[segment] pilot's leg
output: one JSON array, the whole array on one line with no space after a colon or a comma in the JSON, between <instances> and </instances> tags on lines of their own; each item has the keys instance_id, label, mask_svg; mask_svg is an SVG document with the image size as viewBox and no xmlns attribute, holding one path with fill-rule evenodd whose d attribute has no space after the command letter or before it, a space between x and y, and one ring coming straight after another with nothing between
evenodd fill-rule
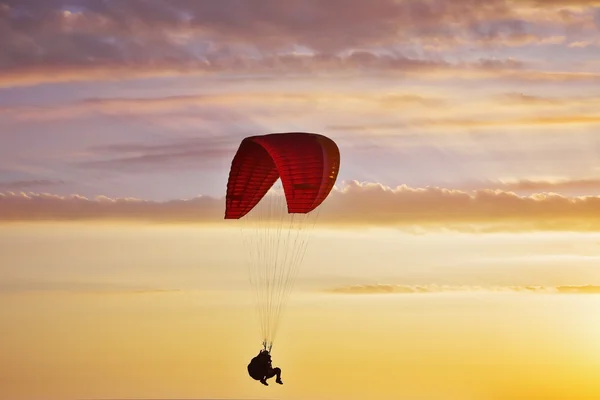
<instances>
[{"instance_id":1,"label":"pilot's leg","mask_svg":"<svg viewBox=\"0 0 600 400\"><path fill-rule=\"evenodd\" d=\"M271 368L267 373L266 378L268 379L273 377L276 376L276 382L280 384L282 384L281 377L281 369L278 367L274 368Z\"/></svg>"}]
</instances>

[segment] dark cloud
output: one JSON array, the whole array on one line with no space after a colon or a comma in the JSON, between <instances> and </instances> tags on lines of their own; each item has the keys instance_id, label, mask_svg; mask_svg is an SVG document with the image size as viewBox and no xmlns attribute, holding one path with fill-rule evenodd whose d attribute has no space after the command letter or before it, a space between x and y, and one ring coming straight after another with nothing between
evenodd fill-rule
<instances>
[{"instance_id":1,"label":"dark cloud","mask_svg":"<svg viewBox=\"0 0 600 400\"><path fill-rule=\"evenodd\" d=\"M130 0L126 2L116 1L39 1L6 2L3 16L12 33L28 34L30 38L45 39L38 32L53 33L55 44L52 48L59 54L71 45L86 44L95 46L87 49L91 55L94 48L104 55L103 46L111 38L120 40L115 49L126 47L136 48L140 40L161 38L163 43L175 47L176 41L168 35L182 31L191 32L206 40L217 43L240 42L264 49L289 49L291 43L307 46L319 51L334 51L397 40L408 36L449 35L442 23L461 25L478 35L482 27L470 27L489 18L493 22L486 30L486 36L503 28L510 29L516 24L509 18L512 12L504 0L405 1L375 0L365 3L356 2L350 5L344 0L332 0L325 2L314 0L289 0L284 3L274 0L261 0L248 3L235 0L188 0L154 1ZM134 35L138 41L126 41Z\"/></svg>"},{"instance_id":2,"label":"dark cloud","mask_svg":"<svg viewBox=\"0 0 600 400\"><path fill-rule=\"evenodd\" d=\"M195 71L255 71L258 64L265 70L301 71L307 62L316 67L336 69L341 52L405 45L490 45L496 43L542 40L547 29L535 32L536 21L523 18L533 18L531 13L521 17L516 3L505 0L379 0L349 3L345 0L291 0L284 2L269 0L242 2L236 0L106 1L61 0L39 0L35 1L4 1L0 7L0 71L10 75L12 80L41 78L50 73L72 79L124 76L128 73L137 76ZM410 60L397 54L387 57L366 52L359 52L350 58L345 58L344 67L383 68L429 67L440 60ZM294 56L300 46L310 49L314 54L311 59ZM515 68L514 64L494 66L487 63L483 67Z\"/></svg>"}]
</instances>

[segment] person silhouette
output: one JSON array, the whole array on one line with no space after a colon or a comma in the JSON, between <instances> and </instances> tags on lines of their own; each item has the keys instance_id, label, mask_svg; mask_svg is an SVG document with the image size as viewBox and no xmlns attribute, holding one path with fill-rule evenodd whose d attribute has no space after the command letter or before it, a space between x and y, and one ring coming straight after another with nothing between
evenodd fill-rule
<instances>
[{"instance_id":1,"label":"person silhouette","mask_svg":"<svg viewBox=\"0 0 600 400\"><path fill-rule=\"evenodd\" d=\"M278 367L272 368L272 361L270 353L265 348L259 352L259 354L253 358L247 367L249 375L254 379L260 381L263 385L268 386L267 379L269 379L276 376L276 383L283 384L281 377L281 369Z\"/></svg>"}]
</instances>

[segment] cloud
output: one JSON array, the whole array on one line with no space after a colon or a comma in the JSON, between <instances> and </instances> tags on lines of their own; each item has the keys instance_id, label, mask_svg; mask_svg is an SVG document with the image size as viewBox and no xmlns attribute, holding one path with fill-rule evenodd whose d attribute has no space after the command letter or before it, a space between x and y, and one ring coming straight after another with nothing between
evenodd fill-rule
<instances>
[{"instance_id":1,"label":"cloud","mask_svg":"<svg viewBox=\"0 0 600 400\"><path fill-rule=\"evenodd\" d=\"M600 219L596 218L596 207L600 206L600 197L565 197L554 193L536 194L529 196L520 196L514 193L500 190L481 189L470 192L433 187L421 188L411 188L404 185L394 188L386 187L380 184L350 181L341 189L332 193L328 202L324 207L328 220L337 224L361 224L385 226L414 226L463 230L494 230L522 231L533 230L597 230L600 226Z\"/></svg>"},{"instance_id":2,"label":"cloud","mask_svg":"<svg viewBox=\"0 0 600 400\"><path fill-rule=\"evenodd\" d=\"M544 115L528 117L507 117L491 119L453 118L416 118L403 122L382 124L358 125L331 125L326 128L337 131L391 130L400 130L404 128L411 127L448 128L457 128L461 129L470 128L493 128L502 127L535 126L572 125L596 125L600 124L600 114L596 115L569 114L567 115Z\"/></svg>"},{"instance_id":3,"label":"cloud","mask_svg":"<svg viewBox=\"0 0 600 400\"><path fill-rule=\"evenodd\" d=\"M599 6L600 2L597 0L524 0L521 2L526 3L539 7L548 6L574 8L588 7L592 7Z\"/></svg>"},{"instance_id":4,"label":"cloud","mask_svg":"<svg viewBox=\"0 0 600 400\"><path fill-rule=\"evenodd\" d=\"M90 147L86 152L87 156L108 156L108 159L80 162L76 166L89 169L94 169L138 171L146 172L150 169L169 169L186 167L209 166L217 160L223 160L227 156L234 154L243 135L239 135L233 138L229 134L219 136L210 136L173 140L169 143L152 145L141 143L129 143Z\"/></svg>"},{"instance_id":5,"label":"cloud","mask_svg":"<svg viewBox=\"0 0 600 400\"><path fill-rule=\"evenodd\" d=\"M90 1L38 1L6 2L4 16L13 28L19 23L24 26L16 32L24 32L35 37L35 33L44 32L56 35L66 43L76 45L83 33L96 37L110 33L123 40L125 34L134 34L143 39L154 38L172 46L186 42L191 38L201 38L233 43L254 44L263 49L278 49L292 42L320 50L337 50L352 46L365 46L393 40L406 40L411 36L421 38L438 38L444 36L487 38L524 34L526 22L532 22L530 14L522 12L532 7L544 10L549 5L536 2L513 2L502 0L432 0L427 2L375 0L368 4L354 3L350 6L343 0L332 0L324 3L317 0L291 0L283 4L275 0L258 0L249 5L230 0L216 2L204 1L180 0L167 3L139 1L101 3ZM553 11L560 11L561 6L592 5L590 1L576 0L567 3L555 2ZM92 42L101 54L110 54L105 46L109 41ZM524 10L518 7L520 3L528 4ZM34 24L40 21L46 22L41 27ZM127 44L134 48L135 42Z\"/></svg>"},{"instance_id":6,"label":"cloud","mask_svg":"<svg viewBox=\"0 0 600 400\"><path fill-rule=\"evenodd\" d=\"M368 110L383 116L390 110L406 109L410 108L421 111L427 118L420 117L417 112L406 113L403 122L391 123L372 123L368 125L340 124L331 125L326 128L339 131L396 130L401 134L402 128L411 127L458 128L491 128L507 126L534 126L599 124L600 120L597 110L600 105L600 99L596 96L578 96L550 97L519 93L508 93L492 96L488 99L492 117L472 118L472 104L481 104L481 100L466 99L448 94L433 95L408 92L391 94L350 91L335 93L321 91L309 92L281 92L239 92L215 94L138 98L91 98L71 103L40 107L17 106L0 108L0 115L8 121L25 122L94 117L100 115L112 117L129 117L171 129L189 127L196 131L198 124L218 123L235 121L247 123L250 118L294 116L301 112L316 112L321 104L326 105L329 116L334 110L346 114L349 109ZM523 112L524 116L507 115L502 107L511 107Z\"/></svg>"},{"instance_id":7,"label":"cloud","mask_svg":"<svg viewBox=\"0 0 600 400\"><path fill-rule=\"evenodd\" d=\"M57 221L102 220L113 221L117 220L130 221L165 222L207 222L219 220L222 202L216 199L208 197L199 197L189 200L176 200L165 202L157 202L128 198L120 198L114 199L101 196L94 199L89 199L79 195L65 196L60 196L48 194L15 194L10 192L6 194L0 194L0 220L7 221Z\"/></svg>"},{"instance_id":8,"label":"cloud","mask_svg":"<svg viewBox=\"0 0 600 400\"><path fill-rule=\"evenodd\" d=\"M576 119L580 116L593 117L600 115L597 111L600 106L600 96L596 95L556 95L552 96L518 92L510 92L497 95L493 94L485 100L496 114L501 116L507 113L508 121L517 120L513 112L519 112L526 117L526 120L534 121L541 118L555 117L555 120L549 119L547 123L563 123L558 117Z\"/></svg>"},{"instance_id":9,"label":"cloud","mask_svg":"<svg viewBox=\"0 0 600 400\"><path fill-rule=\"evenodd\" d=\"M469 127L493 127L519 125L563 125L586 124L596 124L600 123L600 115L565 115L551 116L546 116L524 117L519 118L496 120L453 119L446 119L426 121L417 121L413 124L425 126Z\"/></svg>"},{"instance_id":10,"label":"cloud","mask_svg":"<svg viewBox=\"0 0 600 400\"><path fill-rule=\"evenodd\" d=\"M571 73L567 75L555 72L536 75L534 70L527 74L515 75L514 70L521 70L526 66L521 62L510 58L505 60L486 59L470 62L449 62L439 58L423 58L398 54L388 55L362 50L354 50L345 55L322 53L306 55L293 53L252 57L234 54L219 58L211 53L206 54L201 61L195 59L172 64L166 61L147 64L133 63L129 65L109 65L98 62L85 67L60 66L56 67L44 65L8 70L0 76L0 87L24 86L50 82L57 83L100 80L101 81L117 81L131 79L157 77L233 75L237 74L252 75L252 78L267 74L275 74L281 79L290 79L303 76L320 77L345 77L369 74L385 74L392 77L416 77L426 79L447 79L453 77L467 79L496 78L551 80L565 79L574 80L593 80L598 78L598 74L587 74Z\"/></svg>"},{"instance_id":11,"label":"cloud","mask_svg":"<svg viewBox=\"0 0 600 400\"><path fill-rule=\"evenodd\" d=\"M138 1L101 3L89 1L40 1L5 2L2 12L7 38L4 43L12 44L10 56L28 61L36 61L27 50L32 50L34 45L44 45L46 58L84 63L91 56L120 60L128 53L132 58L159 57L161 51L144 49L143 42L153 40L165 50L170 50L165 55L173 57L191 55L183 52L181 44L188 44L191 38L227 43L250 44L265 50L277 50L295 43L323 51L339 50L351 46L363 46L399 38L410 33L418 33L422 36L432 36L451 33L440 29L438 24L451 21L477 34L482 34L477 28L468 25L485 17L498 21L483 34L490 36L504 29L519 29L517 21L503 22L512 13L503 0L490 0L434 1L421 4L409 1L376 0L368 4L354 3L349 7L344 0L332 0L325 3L314 0L291 0L285 4L272 0L258 0L251 5L229 0L216 2L180 0L172 3ZM19 50L15 42L30 46Z\"/></svg>"},{"instance_id":12,"label":"cloud","mask_svg":"<svg viewBox=\"0 0 600 400\"><path fill-rule=\"evenodd\" d=\"M581 41L576 41L569 43L568 47L573 48L586 48L586 47L595 45L598 42L588 40L585 40Z\"/></svg>"},{"instance_id":13,"label":"cloud","mask_svg":"<svg viewBox=\"0 0 600 400\"><path fill-rule=\"evenodd\" d=\"M600 124L600 98L596 96L544 96L520 93L507 93L476 98L469 98L458 92L431 91L373 92L348 89L338 92L329 92L322 89L314 92L300 89L277 92L272 85L267 90L158 97L136 97L90 98L68 103L42 106L16 106L0 108L0 117L7 125L34 124L45 122L75 121L86 123L95 118L106 118L138 124L143 128L160 129L170 134L182 132L187 136L220 133L238 142L242 135L231 135L231 130L248 133L264 131L264 126L286 124L299 125L304 118L312 118L315 130L327 129L338 132L344 137L359 136L365 141L373 134L390 135L407 137L419 129L422 135L432 134L434 130L440 135L457 132L466 133L470 130L488 131L506 127L515 128L524 127L523 133L539 134L545 132L537 127L586 127ZM176 141L170 150L163 146L165 151L183 150L181 156L165 154L165 158L156 156L160 148L140 150L137 154L129 154L136 159L124 159L116 168L186 158L200 162L213 146ZM102 160L92 160L88 167L111 169L113 164ZM358 120L357 116L367 117L370 123ZM483 108L486 112L474 111L475 106ZM97 151L90 151L90 155L98 157ZM223 124L232 125L225 130Z\"/></svg>"},{"instance_id":14,"label":"cloud","mask_svg":"<svg viewBox=\"0 0 600 400\"><path fill-rule=\"evenodd\" d=\"M412 231L429 230L448 230L468 232L527 231L600 231L600 217L597 211L600 206L600 196L567 197L552 193L523 196L500 190L481 189L470 192L432 187L422 188L412 188L405 186L390 188L380 184L349 181L339 188L334 189L327 200L320 208L319 225L323 227L343 228L348 227L383 227L403 229ZM223 222L224 208L224 199L208 197L158 202L127 198L113 199L105 197L90 199L77 195L65 197L47 194L4 193L0 197L0 220L6 222L31 221L76 221L87 220L185 223L217 223L226 227L230 221Z\"/></svg>"},{"instance_id":15,"label":"cloud","mask_svg":"<svg viewBox=\"0 0 600 400\"><path fill-rule=\"evenodd\" d=\"M575 99L569 98L553 98L541 96L529 95L522 93L506 93L494 98L501 103L516 104L519 106L526 105L561 105L568 102L571 102Z\"/></svg>"},{"instance_id":16,"label":"cloud","mask_svg":"<svg viewBox=\"0 0 600 400\"><path fill-rule=\"evenodd\" d=\"M512 181L499 181L481 182L475 185L481 187L485 186L489 188L501 189L506 191L525 192L537 193L542 192L556 192L579 191L596 192L600 191L600 179L592 178L588 179L567 179L545 180L534 180L524 179Z\"/></svg>"},{"instance_id":17,"label":"cloud","mask_svg":"<svg viewBox=\"0 0 600 400\"><path fill-rule=\"evenodd\" d=\"M346 100L370 102L374 105L381 106L388 104L395 105L413 104L427 106L440 105L445 99L410 92L390 94L377 94L353 91L335 92L319 91L318 89L307 92L296 91L260 92L244 92L198 95L145 98L103 98L84 100L74 106L88 107L95 110L122 110L123 108L139 110L146 112L162 112L166 109L171 110L198 105L238 105L242 103L250 104L265 103L276 105L281 102L285 102L287 107L290 103L303 104L310 104L316 101L327 102L337 102Z\"/></svg>"},{"instance_id":18,"label":"cloud","mask_svg":"<svg viewBox=\"0 0 600 400\"><path fill-rule=\"evenodd\" d=\"M246 118L233 110L245 109L253 116L272 113L278 116L289 114L297 114L297 110L289 111L293 107L313 108L320 103L327 104L328 108L337 107L341 110L346 110L349 105L360 103L359 107L370 107L376 109L384 109L400 107L420 107L428 109L433 106L445 105L450 100L439 96L432 96L408 92L391 94L377 94L353 91L336 93L321 91L301 92L284 91L286 92L253 91L249 92L221 93L159 97L113 98L91 98L69 103L44 106L16 106L0 108L0 118L21 122L65 120L98 116L136 117L148 120L165 122L170 119L173 124L194 120L196 131L198 123L219 122L229 122Z\"/></svg>"},{"instance_id":19,"label":"cloud","mask_svg":"<svg viewBox=\"0 0 600 400\"><path fill-rule=\"evenodd\" d=\"M39 179L41 180L22 180L6 182L0 182L0 191L19 191L27 189L45 187L51 187L63 185L65 184L65 181L60 180L56 181Z\"/></svg>"},{"instance_id":20,"label":"cloud","mask_svg":"<svg viewBox=\"0 0 600 400\"><path fill-rule=\"evenodd\" d=\"M395 78L410 78L426 80L441 80L456 79L475 80L490 79L503 81L539 83L552 82L595 82L600 80L600 74L595 72L565 71L547 71L528 68L524 62L509 58L505 60L483 59L471 62L452 62L437 58L424 58L402 55L381 55L367 51L353 51L348 55L337 55L324 53L315 55L288 54L255 58L247 58L235 55L221 59L213 59L209 53L203 61L193 60L172 65L166 62L121 66L107 65L96 63L85 68L66 66L55 67L49 66L26 67L3 72L0 76L0 87L30 86L45 83L60 83L94 81L118 81L132 79L192 76L231 76L237 74L253 80L266 75L275 75L280 79L292 79L302 77L325 78L347 78L359 76L367 76Z\"/></svg>"},{"instance_id":21,"label":"cloud","mask_svg":"<svg viewBox=\"0 0 600 400\"><path fill-rule=\"evenodd\" d=\"M163 294L178 293L182 290L176 289L166 289L140 286L121 284L95 282L75 281L48 281L26 280L14 280L12 281L4 281L0 283L0 294L23 293L55 292L66 293L95 294Z\"/></svg>"},{"instance_id":22,"label":"cloud","mask_svg":"<svg viewBox=\"0 0 600 400\"><path fill-rule=\"evenodd\" d=\"M328 293L367 295L372 294L411 294L454 293L477 292L506 293L521 293L544 294L600 294L600 286L591 285L573 286L558 286L554 287L544 286L472 286L463 285L461 286L439 285L434 284L428 285L403 285L381 284L371 284L367 285L357 285L338 287L327 290Z\"/></svg>"},{"instance_id":23,"label":"cloud","mask_svg":"<svg viewBox=\"0 0 600 400\"><path fill-rule=\"evenodd\" d=\"M179 75L187 73L260 72L322 72L364 68L386 70L428 69L440 61L432 58L422 60L390 50L391 56L379 54L379 60L372 56L378 49L398 47L432 49L456 46L477 47L556 44L584 41L596 28L593 11L572 12L559 3L552 5L502 0L432 0L425 2L406 0L374 0L366 4L358 2L348 5L345 0L290 0L283 4L276 0L256 0L250 5L233 0L209 1L180 0L171 2L148 1L104 2L77 0L38 0L34 1L4 1L0 7L0 57L1 85L8 86L69 81ZM357 55L349 58L338 56L352 51ZM581 0L580 6L592 5Z\"/></svg>"}]
</instances>

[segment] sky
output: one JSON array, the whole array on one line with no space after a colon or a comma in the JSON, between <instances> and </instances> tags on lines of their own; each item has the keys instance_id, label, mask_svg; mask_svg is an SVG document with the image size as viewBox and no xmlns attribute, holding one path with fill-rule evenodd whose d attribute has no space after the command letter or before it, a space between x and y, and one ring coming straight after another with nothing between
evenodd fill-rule
<instances>
[{"instance_id":1,"label":"sky","mask_svg":"<svg viewBox=\"0 0 600 400\"><path fill-rule=\"evenodd\" d=\"M0 396L14 399L137 398L187 398L396 399L401 394L422 399L596 398L600 393L594 374L600 362L598 310L600 289L600 71L600 2L593 0L373 0L203 1L0 0L0 311L3 360L0 364ZM223 219L225 190L232 157L244 136L293 131L316 132L334 139L341 152L341 165L336 185L323 205L280 331L274 362L283 368L285 385L264 387L245 376L245 363L255 354L258 332L238 228ZM320 355L316 364L307 348Z\"/></svg>"}]
</instances>

